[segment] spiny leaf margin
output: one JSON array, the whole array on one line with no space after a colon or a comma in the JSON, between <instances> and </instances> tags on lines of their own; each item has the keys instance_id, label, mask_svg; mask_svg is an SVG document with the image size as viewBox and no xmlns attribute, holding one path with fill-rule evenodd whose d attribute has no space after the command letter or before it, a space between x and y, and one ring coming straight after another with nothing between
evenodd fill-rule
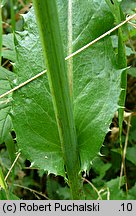
<instances>
[{"instance_id":1,"label":"spiny leaf margin","mask_svg":"<svg viewBox=\"0 0 136 216\"><path fill-rule=\"evenodd\" d=\"M109 129L109 125L114 114L118 107L118 99L120 92L120 80L121 70L118 70L110 38L108 36L107 38L88 49L73 59L73 101L75 119L81 163L81 170L85 171L89 169L91 161L99 151L105 135ZM52 173L59 175L65 176L64 164L60 146L58 132L53 109L52 101L46 75L23 88L14 94L13 119L14 126L17 134L17 140L19 145L24 153L35 165ZM28 14L24 16L25 22L25 32L19 33L20 39L16 39L16 43L17 61L15 65L15 72L18 76L18 83L22 82L39 72L45 69L43 62L43 57L36 24L32 8ZM77 38L77 34L73 33L73 51L74 51L84 45L85 41L93 39L111 28L113 23L113 19L109 11L106 7L105 1L99 2L98 0L99 10L93 4L93 8L89 23L83 32L78 34L82 36ZM67 24L67 2L59 0L58 3L58 9L60 4L61 6L59 12L60 23L64 42L65 53L67 54L67 29L65 24ZM104 14L106 10L108 17L104 16L105 25L90 35L91 25L95 23L98 27L104 18L100 16L98 20L98 11ZM79 31L83 24L79 22L77 15L74 21L73 19L74 32ZM73 11L82 5L80 0L77 4L73 4ZM92 4L85 0L85 5ZM25 129L25 136L24 135L24 131L21 129ZM109 21L106 23L106 18ZM25 140L27 136L29 139ZM87 37L87 32L89 36Z\"/></svg>"}]
</instances>

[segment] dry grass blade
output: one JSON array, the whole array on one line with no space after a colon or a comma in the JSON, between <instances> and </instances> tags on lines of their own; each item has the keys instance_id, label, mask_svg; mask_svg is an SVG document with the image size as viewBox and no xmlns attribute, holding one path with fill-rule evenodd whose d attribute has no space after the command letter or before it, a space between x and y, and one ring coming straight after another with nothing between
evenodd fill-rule
<instances>
[{"instance_id":1,"label":"dry grass blade","mask_svg":"<svg viewBox=\"0 0 136 216\"><path fill-rule=\"evenodd\" d=\"M125 162L126 155L128 142L129 133L131 125L131 119L132 115L133 114L129 115L128 119L127 128L127 132L125 142L125 144L122 157L121 169L120 174L119 189L121 186L123 172L124 169L125 182L126 181L125 183L126 187L126 192L128 192L127 177L126 169Z\"/></svg>"},{"instance_id":2,"label":"dry grass blade","mask_svg":"<svg viewBox=\"0 0 136 216\"><path fill-rule=\"evenodd\" d=\"M81 178L88 183L93 189L97 194L98 196L98 200L102 200L102 198L100 194L101 191L98 191L96 187L88 180L85 178Z\"/></svg>"},{"instance_id":3,"label":"dry grass blade","mask_svg":"<svg viewBox=\"0 0 136 216\"><path fill-rule=\"evenodd\" d=\"M12 170L18 159L21 153L19 152L16 157L14 161L7 174L4 180L7 181L7 179L9 176Z\"/></svg>"}]
</instances>

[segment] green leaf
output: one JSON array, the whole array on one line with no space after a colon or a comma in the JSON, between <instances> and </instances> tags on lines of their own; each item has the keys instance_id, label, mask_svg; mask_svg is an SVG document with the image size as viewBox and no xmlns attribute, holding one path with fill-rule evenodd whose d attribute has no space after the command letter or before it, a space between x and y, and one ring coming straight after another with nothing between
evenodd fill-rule
<instances>
[{"instance_id":1,"label":"green leaf","mask_svg":"<svg viewBox=\"0 0 136 216\"><path fill-rule=\"evenodd\" d=\"M31 160L32 164L38 166L42 169L49 170L47 171L52 173L59 174L64 176L64 170L62 154L59 140L59 136L53 108L51 95L48 83L47 76L46 74L39 78L14 94L14 99L15 101L13 109L13 121L15 130L17 134L17 141L22 150L26 156ZM45 69L44 64L41 45L33 9L29 13L24 16L25 22L25 31L19 34L16 38L16 44L17 60L15 66L15 72L18 76L17 83L21 83L41 71ZM27 136L30 139L26 139Z\"/></svg>"},{"instance_id":2,"label":"green leaf","mask_svg":"<svg viewBox=\"0 0 136 216\"><path fill-rule=\"evenodd\" d=\"M134 67L132 67L128 69L128 74L134 77L136 77L136 68Z\"/></svg>"},{"instance_id":3,"label":"green leaf","mask_svg":"<svg viewBox=\"0 0 136 216\"><path fill-rule=\"evenodd\" d=\"M130 200L136 200L136 183L128 192L128 194L127 199Z\"/></svg>"},{"instance_id":4,"label":"green leaf","mask_svg":"<svg viewBox=\"0 0 136 216\"><path fill-rule=\"evenodd\" d=\"M132 145L134 144L135 146L136 140L136 135L135 137L136 131L136 116L133 116L133 117L131 121L131 128L129 136L129 142L133 144ZM133 103L132 101L132 105L133 107ZM131 108L131 103L130 106Z\"/></svg>"},{"instance_id":5,"label":"green leaf","mask_svg":"<svg viewBox=\"0 0 136 216\"><path fill-rule=\"evenodd\" d=\"M97 185L101 185L102 184L104 180L103 179L105 175L107 170L109 170L110 167L111 169L111 164L109 163L104 163L101 159L100 157L96 157L93 161L92 167L97 174L98 174L96 178L93 179L93 183L96 185L97 183Z\"/></svg>"},{"instance_id":6,"label":"green leaf","mask_svg":"<svg viewBox=\"0 0 136 216\"><path fill-rule=\"evenodd\" d=\"M3 35L2 40L2 42L3 46L4 46L2 50L2 54L3 58L11 60L13 62L15 62L16 58L16 55L14 42L14 38L13 34L6 34L8 35Z\"/></svg>"},{"instance_id":7,"label":"green leaf","mask_svg":"<svg viewBox=\"0 0 136 216\"><path fill-rule=\"evenodd\" d=\"M134 147L128 147L127 150L126 156L127 160L131 161L132 163L136 165L136 146L132 146Z\"/></svg>"},{"instance_id":8,"label":"green leaf","mask_svg":"<svg viewBox=\"0 0 136 216\"><path fill-rule=\"evenodd\" d=\"M134 0L123 0L121 3L122 8L125 13L127 14L131 14L135 12L136 5L136 1Z\"/></svg>"},{"instance_id":9,"label":"green leaf","mask_svg":"<svg viewBox=\"0 0 136 216\"><path fill-rule=\"evenodd\" d=\"M1 99L0 100L0 143L4 142L5 138L11 129L12 125L11 121L11 117L10 117L9 113L11 109L11 102L12 100L11 95L8 96ZM14 74L5 69L6 68L0 67L0 95L6 92L11 89L10 83L14 78Z\"/></svg>"},{"instance_id":10,"label":"green leaf","mask_svg":"<svg viewBox=\"0 0 136 216\"><path fill-rule=\"evenodd\" d=\"M127 198L126 194L121 190L123 189L119 189L119 180L120 180L118 176L116 179L113 179L106 183L106 185L109 189L110 195L110 200L126 200ZM123 180L124 182L124 177Z\"/></svg>"},{"instance_id":11,"label":"green leaf","mask_svg":"<svg viewBox=\"0 0 136 216\"><path fill-rule=\"evenodd\" d=\"M84 191L86 198L86 200L98 200L98 192L97 194L93 187L89 184L84 184ZM97 190L99 191L98 187Z\"/></svg>"},{"instance_id":12,"label":"green leaf","mask_svg":"<svg viewBox=\"0 0 136 216\"><path fill-rule=\"evenodd\" d=\"M109 125L114 114L117 109L117 103L120 90L120 72L116 70L116 66L115 59L112 48L110 39L106 39L98 44L97 44L79 56L75 57L74 61L75 63L75 89L74 87L75 99L74 104L76 125L77 129L78 139L80 148L80 152L83 169L88 169L88 160L91 160L95 156L99 149L104 139L105 135L108 131ZM80 62L79 66L76 65Z\"/></svg>"},{"instance_id":13,"label":"green leaf","mask_svg":"<svg viewBox=\"0 0 136 216\"><path fill-rule=\"evenodd\" d=\"M69 200L71 198L70 193L70 189L66 186L64 187L63 185L63 187L58 183L56 179L55 179L51 176L49 175L47 179L47 192L49 199L54 200Z\"/></svg>"},{"instance_id":14,"label":"green leaf","mask_svg":"<svg viewBox=\"0 0 136 216\"><path fill-rule=\"evenodd\" d=\"M79 151L81 160L81 169L85 171L89 169L91 161L99 151L100 147L109 128L109 125L114 114L118 107L117 103L120 92L120 82L121 70L118 70L110 37L106 38L74 57L73 60L68 60L68 72L73 74L73 105L76 129L77 133ZM13 120L14 127L17 134L17 140L19 145L23 152L34 165L53 173L65 176L64 166L58 131L53 108L51 96L46 75L44 75L21 89L14 93ZM72 53L103 33L110 29L113 24L113 18L104 0L102 1L81 1L83 0L74 1L72 10L73 18L72 24L73 28L69 31L67 24L70 23L68 11L68 1L58 0L59 19L66 57L71 49ZM25 22L25 30L21 32L16 40L16 44L17 60L15 66L15 72L18 77L17 84L21 83L44 69L43 59L41 46L33 10L24 16ZM72 34L72 42L70 45L70 34Z\"/></svg>"}]
</instances>

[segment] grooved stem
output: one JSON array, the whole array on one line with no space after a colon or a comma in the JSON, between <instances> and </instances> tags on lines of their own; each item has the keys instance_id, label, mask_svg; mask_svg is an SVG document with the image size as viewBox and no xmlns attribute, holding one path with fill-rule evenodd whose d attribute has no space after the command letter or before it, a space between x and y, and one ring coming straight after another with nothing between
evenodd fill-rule
<instances>
[{"instance_id":1,"label":"grooved stem","mask_svg":"<svg viewBox=\"0 0 136 216\"><path fill-rule=\"evenodd\" d=\"M33 0L35 12L39 29L43 50L44 55L46 60L47 68L47 72L50 88L52 95L54 110L58 127L59 134L61 146L62 151L67 174L68 178L68 182L71 190L72 199L82 199L82 181L80 171L80 162L77 144L76 132L74 122L72 106L70 95L68 79L66 67L64 57L63 48L60 31L58 17L57 6L55 0L47 1L49 0Z\"/></svg>"}]
</instances>

